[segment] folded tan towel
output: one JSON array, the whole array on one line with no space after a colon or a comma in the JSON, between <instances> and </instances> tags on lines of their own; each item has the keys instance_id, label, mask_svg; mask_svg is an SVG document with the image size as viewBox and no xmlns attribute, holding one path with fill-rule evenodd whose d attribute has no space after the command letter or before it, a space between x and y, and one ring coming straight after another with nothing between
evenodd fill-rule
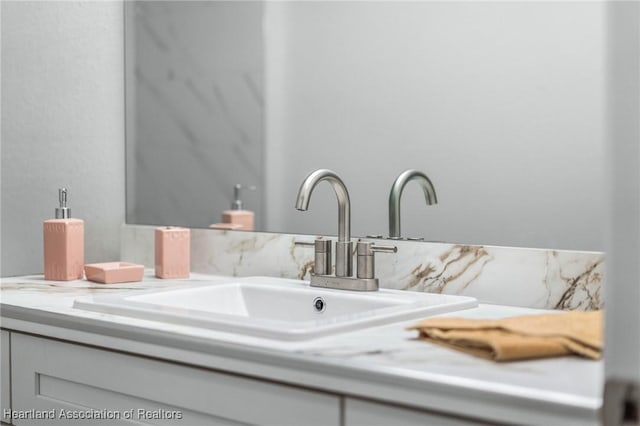
<instances>
[{"instance_id":1,"label":"folded tan towel","mask_svg":"<svg viewBox=\"0 0 640 426\"><path fill-rule=\"evenodd\" d=\"M434 318L426 319L409 328L420 331L419 337L425 340L495 361L505 361L560 356L574 354L593 359L601 359L603 343L603 311L595 311L587 312L575 311L564 313L514 317L497 320L489 320L458 318Z\"/></svg>"}]
</instances>

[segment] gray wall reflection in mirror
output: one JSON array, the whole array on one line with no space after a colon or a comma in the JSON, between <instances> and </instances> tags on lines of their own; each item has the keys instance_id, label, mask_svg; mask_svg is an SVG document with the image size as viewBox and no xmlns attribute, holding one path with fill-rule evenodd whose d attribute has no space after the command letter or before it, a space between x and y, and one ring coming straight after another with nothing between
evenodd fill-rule
<instances>
[{"instance_id":1,"label":"gray wall reflection in mirror","mask_svg":"<svg viewBox=\"0 0 640 426\"><path fill-rule=\"evenodd\" d=\"M605 4L600 2L359 2L304 2L177 2L129 3L127 9L127 222L147 224L175 224L200 227L219 221L220 212L229 207L234 183L256 184L259 190L246 196L246 207L256 212L257 229L282 233L337 234L337 203L329 185L318 185L307 212L297 212L293 206L299 184L311 170L330 167L343 178L351 194L353 235L388 234L387 197L394 178L408 167L425 171L436 187L439 205L426 207L421 189L410 182L402 199L402 236L465 243L591 250L603 250L605 214L604 175L606 96Z\"/></svg>"},{"instance_id":2,"label":"gray wall reflection in mirror","mask_svg":"<svg viewBox=\"0 0 640 426\"><path fill-rule=\"evenodd\" d=\"M206 227L221 220L222 211L231 208L234 184L257 185L257 191L243 191L244 203L256 213L256 227L263 228L264 167L263 94L263 41L262 30L263 6L261 2L136 1L126 3L127 137L127 222L133 223Z\"/></svg>"}]
</instances>

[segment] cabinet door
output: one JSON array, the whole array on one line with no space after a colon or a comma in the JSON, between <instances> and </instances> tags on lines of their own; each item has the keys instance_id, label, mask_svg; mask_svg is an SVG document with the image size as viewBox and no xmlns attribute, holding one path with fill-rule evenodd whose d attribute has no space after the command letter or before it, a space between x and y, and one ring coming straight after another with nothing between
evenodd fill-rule
<instances>
[{"instance_id":1,"label":"cabinet door","mask_svg":"<svg viewBox=\"0 0 640 426\"><path fill-rule=\"evenodd\" d=\"M440 414L379 403L365 401L353 398L345 398L345 426L387 426L391 425L398 426L477 426L482 424L469 420L456 417L450 417Z\"/></svg>"},{"instance_id":2,"label":"cabinet door","mask_svg":"<svg viewBox=\"0 0 640 426\"><path fill-rule=\"evenodd\" d=\"M83 416L75 424L135 424L234 425L316 425L321 426L340 425L340 397L258 380L98 349L13 333L12 344L13 409L21 411L36 410L40 413L53 414L44 420L14 418L14 425L32 424L71 423L69 416ZM86 419L88 415L98 416L100 421Z\"/></svg>"},{"instance_id":3,"label":"cabinet door","mask_svg":"<svg viewBox=\"0 0 640 426\"><path fill-rule=\"evenodd\" d=\"M0 330L0 400L0 405L1 419L3 423L10 422L10 417L5 415L11 408L10 379L11 381L10 370L10 333L5 330Z\"/></svg>"}]
</instances>

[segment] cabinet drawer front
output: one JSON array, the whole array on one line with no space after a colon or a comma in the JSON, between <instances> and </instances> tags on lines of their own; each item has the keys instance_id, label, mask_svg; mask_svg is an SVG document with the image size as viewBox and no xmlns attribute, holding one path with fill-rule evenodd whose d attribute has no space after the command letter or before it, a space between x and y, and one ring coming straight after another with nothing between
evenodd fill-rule
<instances>
[{"instance_id":1,"label":"cabinet drawer front","mask_svg":"<svg viewBox=\"0 0 640 426\"><path fill-rule=\"evenodd\" d=\"M345 398L345 426L387 426L391 425L398 426L478 426L485 423L477 423L471 420L454 417L449 417L445 415L436 413L417 410L381 403L365 401L354 398Z\"/></svg>"},{"instance_id":2,"label":"cabinet drawer front","mask_svg":"<svg viewBox=\"0 0 640 426\"><path fill-rule=\"evenodd\" d=\"M77 420L77 424L129 424L133 421L144 424L269 425L285 426L312 425L324 426L340 424L340 398L333 395L182 365L14 333L12 339L13 410L20 412L34 409L40 412L55 410L53 419L39 420L14 418L14 424L49 424L55 421L69 423L69 416L86 416ZM87 420L86 415L92 415L103 421Z\"/></svg>"}]
</instances>

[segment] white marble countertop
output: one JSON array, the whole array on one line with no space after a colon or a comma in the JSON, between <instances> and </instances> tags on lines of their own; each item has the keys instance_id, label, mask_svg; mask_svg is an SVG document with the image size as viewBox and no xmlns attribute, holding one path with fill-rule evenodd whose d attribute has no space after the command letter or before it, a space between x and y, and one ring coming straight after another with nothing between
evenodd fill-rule
<instances>
[{"instance_id":1,"label":"white marble countertop","mask_svg":"<svg viewBox=\"0 0 640 426\"><path fill-rule=\"evenodd\" d=\"M178 287L225 281L228 277L192 274L190 281L158 280L147 270L144 282L106 285L84 281L62 282L44 281L41 276L3 278L0 284L0 326L5 329L30 333L199 366L218 369L348 395L358 396L467 417L507 423L532 424L597 424L602 400L603 378L603 362L569 357L498 364L417 340L416 332L404 330L413 320L302 342L279 342L204 329L79 310L72 307L75 297L134 292L142 290ZM532 309L483 304L476 308L444 315L472 318L496 318L545 312Z\"/></svg>"}]
</instances>

